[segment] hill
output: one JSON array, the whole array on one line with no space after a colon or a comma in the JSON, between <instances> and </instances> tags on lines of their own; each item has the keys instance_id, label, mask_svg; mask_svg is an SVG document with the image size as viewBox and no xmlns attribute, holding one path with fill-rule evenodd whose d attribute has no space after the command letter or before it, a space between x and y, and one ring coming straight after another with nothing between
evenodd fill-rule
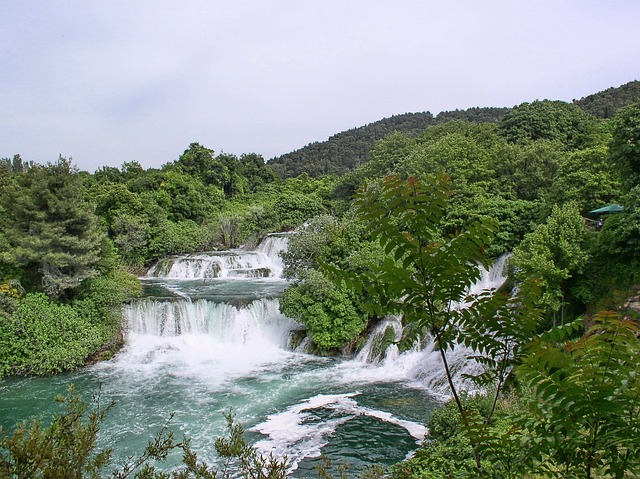
<instances>
[{"instance_id":1,"label":"hill","mask_svg":"<svg viewBox=\"0 0 640 479\"><path fill-rule=\"evenodd\" d=\"M618 87L612 87L597 93L584 97L579 100L573 100L573 103L577 105L585 111L599 118L605 119L613 117L618 110L640 99L640 81L632 81Z\"/></svg>"},{"instance_id":2,"label":"hill","mask_svg":"<svg viewBox=\"0 0 640 479\"><path fill-rule=\"evenodd\" d=\"M462 119L475 122L497 121L509 110L506 108L469 108L471 109L442 112L435 117L430 112L408 113L397 115L377 121L361 127L351 129L332 136L326 141L311 143L304 147L287 154L269 160L268 164L280 177L285 178L295 177L304 172L313 177L317 177L327 174L341 175L363 163L369 159L369 153L377 141L395 131L414 136L424 131L428 126L449 121Z\"/></svg>"},{"instance_id":3,"label":"hill","mask_svg":"<svg viewBox=\"0 0 640 479\"><path fill-rule=\"evenodd\" d=\"M414 136L420 133L429 126L454 120L466 120L472 122L498 122L511 108L475 107L464 110L444 111L434 117L430 112L408 113L396 115L359 127L335 134L325 141L311 143L297 150L269 160L267 165L282 178L295 177L302 173L317 177L328 174L340 175L368 161L370 151L376 142L395 131ZM632 81L618 87L612 87L600 92L572 101L578 107L596 117L603 119L611 118L619 109L640 99L640 81Z\"/></svg>"}]
</instances>

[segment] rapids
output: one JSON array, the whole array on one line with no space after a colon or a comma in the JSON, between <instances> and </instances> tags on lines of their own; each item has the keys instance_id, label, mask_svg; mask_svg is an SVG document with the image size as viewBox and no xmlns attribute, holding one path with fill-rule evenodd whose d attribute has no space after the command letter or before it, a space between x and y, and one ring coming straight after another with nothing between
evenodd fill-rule
<instances>
[{"instance_id":1,"label":"rapids","mask_svg":"<svg viewBox=\"0 0 640 479\"><path fill-rule=\"evenodd\" d=\"M321 453L340 463L348 460L351 472L371 463L390 464L404 459L425 436L424 421L448 391L438 354L429 341L401 354L395 345L380 347L383 335L399 339L402 327L398 318L389 318L372 333L357 358L319 358L289 347L291 334L302 327L279 312L278 298L288 284L280 276L283 267L278 252L287 247L287 236L268 236L254 251L238 250L173 257L158 262L142 280L146 296L127 305L124 313L125 347L115 358L74 373L47 378L0 380L0 425L5 429L32 415L50 415L55 407L52 399L71 383L87 401L99 394L102 404L113 399L115 404L101 430L100 446L114 448L115 463L139 451L174 412L170 427L179 439L184 433L192 438L193 448L207 460L214 463L213 440L225 433L225 413L232 411L247 430L247 439L261 451L288 457L295 475L312 476ZM452 351L449 359L456 370L457 381L464 386L461 374L475 371L479 366L464 360L469 351L459 348ZM502 260L490 271L486 271L477 288L496 287L502 280ZM168 463L179 460L177 454Z\"/></svg>"}]
</instances>

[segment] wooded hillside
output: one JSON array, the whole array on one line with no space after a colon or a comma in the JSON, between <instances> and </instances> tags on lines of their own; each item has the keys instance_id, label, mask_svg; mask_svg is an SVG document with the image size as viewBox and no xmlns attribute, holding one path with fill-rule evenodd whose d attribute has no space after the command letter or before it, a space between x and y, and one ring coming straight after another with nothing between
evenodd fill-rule
<instances>
[{"instance_id":1,"label":"wooded hillside","mask_svg":"<svg viewBox=\"0 0 640 479\"><path fill-rule=\"evenodd\" d=\"M353 169L369 160L371 151L375 143L394 131L410 136L416 136L429 126L456 120L465 120L471 122L497 122L512 108L504 107L476 107L463 110L444 111L435 116L428 112L410 113L400 114L336 134L324 141L313 142L297 150L269 160L268 164L282 179L295 177L302 173L315 177L330 174L339 176ZM640 81L632 81L618 87L612 87L600 92L572 101L584 111L598 118L605 119L612 118L619 109L640 99Z\"/></svg>"}]
</instances>

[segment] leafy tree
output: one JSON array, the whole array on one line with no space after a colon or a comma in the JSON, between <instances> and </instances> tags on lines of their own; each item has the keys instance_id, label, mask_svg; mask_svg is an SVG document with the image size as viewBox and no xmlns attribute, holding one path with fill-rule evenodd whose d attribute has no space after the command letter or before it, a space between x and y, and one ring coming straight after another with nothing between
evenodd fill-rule
<instances>
[{"instance_id":1,"label":"leafy tree","mask_svg":"<svg viewBox=\"0 0 640 479\"><path fill-rule=\"evenodd\" d=\"M620 263L637 263L640 259L638 252L640 247L640 186L636 186L630 190L627 194L622 197L622 201L625 206L624 211L609 216L605 221L604 226L597 239L597 247L602 251L606 253L610 260L613 259Z\"/></svg>"},{"instance_id":2,"label":"leafy tree","mask_svg":"<svg viewBox=\"0 0 640 479\"><path fill-rule=\"evenodd\" d=\"M235 155L224 153L222 153L215 158L217 162L224 166L224 167L227 172L227 176L220 186L224 193L226 198L230 198L236 195L240 195L244 193L247 186L247 180L243 175L243 169L241 163Z\"/></svg>"},{"instance_id":3,"label":"leafy tree","mask_svg":"<svg viewBox=\"0 0 640 479\"><path fill-rule=\"evenodd\" d=\"M8 220L8 227L5 233L8 247L0 252L0 261L26 269L32 278L40 280L43 288L51 297L56 297L79 286L83 280L97 275L97 267L104 231L100 228L98 218L82 197L82 181L70 161L61 157L56 163L45 166L34 166L19 177L16 186L2 197Z\"/></svg>"},{"instance_id":4,"label":"leafy tree","mask_svg":"<svg viewBox=\"0 0 640 479\"><path fill-rule=\"evenodd\" d=\"M95 186L89 191L88 195L96 206L96 213L105 219L110 228L115 217L121 214L139 215L143 213L143 205L139 195L130 191L124 184L120 183L105 182Z\"/></svg>"},{"instance_id":5,"label":"leafy tree","mask_svg":"<svg viewBox=\"0 0 640 479\"><path fill-rule=\"evenodd\" d=\"M334 284L321 273L315 270L311 270L306 273L304 281L286 290L280 300L280 310L286 315L299 321L307 327L310 337L321 352L326 353L334 351L355 340L359 334L364 331L368 323L367 316L354 305L353 294L342 287Z\"/></svg>"},{"instance_id":6,"label":"leafy tree","mask_svg":"<svg viewBox=\"0 0 640 479\"><path fill-rule=\"evenodd\" d=\"M122 212L113 218L111 227L114 237L113 241L116 244L123 259L127 264L136 265L140 265L144 264L147 254L147 248L150 231L150 226L145 217L135 216Z\"/></svg>"},{"instance_id":7,"label":"leafy tree","mask_svg":"<svg viewBox=\"0 0 640 479\"><path fill-rule=\"evenodd\" d=\"M541 139L561 142L568 149L576 149L586 145L592 127L596 124L595 118L581 110L578 106L561 101L537 100L531 103L523 103L510 110L500 121L498 127L498 132L509 141L515 143L524 143Z\"/></svg>"},{"instance_id":8,"label":"leafy tree","mask_svg":"<svg viewBox=\"0 0 640 479\"><path fill-rule=\"evenodd\" d=\"M114 167L107 166L103 166L96 170L93 176L94 181L99 184L104 183L120 183L122 180L122 172L118 168Z\"/></svg>"},{"instance_id":9,"label":"leafy tree","mask_svg":"<svg viewBox=\"0 0 640 479\"><path fill-rule=\"evenodd\" d=\"M562 158L558 165L557 172L553 180L553 184L549 191L551 202L560 204L575 201L581 211L588 211L610 203L621 196L621 183L619 173L613 169L608 159L607 147L601 146L572 152Z\"/></svg>"},{"instance_id":10,"label":"leafy tree","mask_svg":"<svg viewBox=\"0 0 640 479\"><path fill-rule=\"evenodd\" d=\"M555 317L555 313L561 309L567 290L567 280L576 274L580 273L588 260L587 244L587 230L575 203L569 203L560 207L555 205L551 214L545 223L540 225L535 231L527 235L524 240L514 251L510 261L515 277L520 281L524 281L530 278L536 278L541 281L542 294L538 302L541 308Z\"/></svg>"},{"instance_id":11,"label":"leafy tree","mask_svg":"<svg viewBox=\"0 0 640 479\"><path fill-rule=\"evenodd\" d=\"M614 118L613 138L609 148L612 161L619 167L628 187L636 186L640 181L640 101L621 109Z\"/></svg>"},{"instance_id":12,"label":"leafy tree","mask_svg":"<svg viewBox=\"0 0 640 479\"><path fill-rule=\"evenodd\" d=\"M132 178L127 181L127 187L131 192L141 194L156 191L160 186L164 180L166 175L170 169L166 170L154 169L148 169Z\"/></svg>"},{"instance_id":13,"label":"leafy tree","mask_svg":"<svg viewBox=\"0 0 640 479\"><path fill-rule=\"evenodd\" d=\"M210 203L206 195L203 183L198 179L188 175L175 172L170 172L165 175L164 180L159 187L156 193L156 202L166 210L169 219L176 222L184 220L192 220L198 222L203 220L210 210Z\"/></svg>"},{"instance_id":14,"label":"leafy tree","mask_svg":"<svg viewBox=\"0 0 640 479\"><path fill-rule=\"evenodd\" d=\"M239 160L241 167L241 173L246 179L248 192L255 192L265 185L276 181L279 177L269 168L268 168L262 156L257 154L242 154Z\"/></svg>"},{"instance_id":15,"label":"leafy tree","mask_svg":"<svg viewBox=\"0 0 640 479\"><path fill-rule=\"evenodd\" d=\"M501 189L507 197L531 201L542 199L547 193L553 182L559 167L563 162L566 154L560 143L546 140L539 140L531 142L510 145L510 147L501 149L496 155L496 169L499 173L500 181L502 185Z\"/></svg>"},{"instance_id":16,"label":"leafy tree","mask_svg":"<svg viewBox=\"0 0 640 479\"><path fill-rule=\"evenodd\" d=\"M344 176L348 177L341 180L341 188L347 188L342 194L350 199L357 189L365 183L365 181L389 175L394 173L398 165L401 164L415 147L415 139L405 134L395 131L377 142L370 152L370 160ZM347 182L351 182L350 188Z\"/></svg>"},{"instance_id":17,"label":"leafy tree","mask_svg":"<svg viewBox=\"0 0 640 479\"><path fill-rule=\"evenodd\" d=\"M498 397L521 347L531 338L538 325L538 318L526 293L530 293L528 287L523 287L521 294L515 297L492 291L469 296L469 289L479 278L479 264L487 265L486 249L496 229L495 221L478 222L468 226L466 230L453 237L442 238L438 226L444 216L449 192L446 177L434 177L427 183L420 183L414 177L404 181L396 177L389 177L377 188L365 188L356 200L357 212L388 255L384 260L355 276L325 264L325 268L347 285L368 293L370 300L364 308L380 317L392 313L402 314L404 323L418 334L431 334L434 338L441 356L444 371L455 403L461 416L471 422L474 417L465 408L454 382L445 352L460 342L477 351L475 356L487 369L475 378L480 384L493 386L496 392L487 422L491 419ZM481 459L477 451L477 444L473 444L476 467L482 470Z\"/></svg>"},{"instance_id":18,"label":"leafy tree","mask_svg":"<svg viewBox=\"0 0 640 479\"><path fill-rule=\"evenodd\" d=\"M239 231L240 242L247 244L257 244L259 240L268 234L279 230L278 219L277 215L273 209L269 204L258 204L249 205L243 215Z\"/></svg>"},{"instance_id":19,"label":"leafy tree","mask_svg":"<svg viewBox=\"0 0 640 479\"><path fill-rule=\"evenodd\" d=\"M513 250L522 240L524 236L534 230L541 220L545 206L542 201L508 200L501 196L485 194L486 195L477 195L461 201L453 197L442 224L443 233L453 234L464 229L468 224L472 224L477 221L497 220L499 228L493 241L488 247L487 252L490 257L495 257Z\"/></svg>"},{"instance_id":20,"label":"leafy tree","mask_svg":"<svg viewBox=\"0 0 640 479\"><path fill-rule=\"evenodd\" d=\"M282 254L285 266L283 273L284 278L298 281L303 280L309 270L320 268L320 263L330 262L346 268L353 265L353 256L360 248L366 234L362 225L353 219L345 218L341 220L333 216L327 215L320 215L314 217L296 230L296 234L290 238L288 248Z\"/></svg>"},{"instance_id":21,"label":"leafy tree","mask_svg":"<svg viewBox=\"0 0 640 479\"><path fill-rule=\"evenodd\" d=\"M133 161L125 162L121 165L122 178L127 183L144 174L145 173L144 169L138 161L134 160Z\"/></svg>"},{"instance_id":22,"label":"leafy tree","mask_svg":"<svg viewBox=\"0 0 640 479\"><path fill-rule=\"evenodd\" d=\"M204 230L196 223L190 220L178 221L180 222L165 221L150 229L149 254L147 259L156 259L166 255L192 252L198 250L200 245L206 241Z\"/></svg>"},{"instance_id":23,"label":"leafy tree","mask_svg":"<svg viewBox=\"0 0 640 479\"><path fill-rule=\"evenodd\" d=\"M221 188L228 180L229 174L227 168L220 162L215 160L214 155L214 151L203 146L196 142L190 144L188 149L184 151L180 158L176 161L174 166L181 172L187 175L198 178L203 181L206 185L213 184Z\"/></svg>"},{"instance_id":24,"label":"leafy tree","mask_svg":"<svg viewBox=\"0 0 640 479\"><path fill-rule=\"evenodd\" d=\"M324 212L324 208L321 201L316 195L312 195L293 192L283 192L274 203L274 210L283 229L292 229L312 217Z\"/></svg>"},{"instance_id":25,"label":"leafy tree","mask_svg":"<svg viewBox=\"0 0 640 479\"><path fill-rule=\"evenodd\" d=\"M413 176L424 180L430 175L446 172L450 176L453 193L467 196L488 191L497 191L501 187L497 180L493 157L504 141L495 134L495 128L488 124L473 124L460 121L430 127L417 140L417 145L396 168L395 172L404 177Z\"/></svg>"}]
</instances>

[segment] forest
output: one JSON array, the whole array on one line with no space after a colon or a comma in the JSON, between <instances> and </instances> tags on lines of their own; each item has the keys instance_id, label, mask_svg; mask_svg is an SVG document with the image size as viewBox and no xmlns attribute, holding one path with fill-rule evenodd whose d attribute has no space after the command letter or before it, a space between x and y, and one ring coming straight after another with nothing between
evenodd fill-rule
<instances>
[{"instance_id":1,"label":"forest","mask_svg":"<svg viewBox=\"0 0 640 479\"><path fill-rule=\"evenodd\" d=\"M295 231L283 256L285 278L291 283L280 299L280 312L302 325L315 355L328 357L356 355L369 332L389 314L400 314L406 330L397 348L409 348L428 334L436 340L451 391L449 400L425 419L430 434L411 458L386 469L367 469L368 477L421 478L540 478L545 477L640 478L640 323L628 300L639 295L640 272L640 84L636 81L574 101L533 100L510 108L477 108L456 112L404 114L349 131L267 162L258 154L230 155L192 142L176 160L156 169L129 162L90 173L77 169L67 157L42 165L15 156L0 161L0 377L51 376L110 358L123 346L122 305L141 294L140 277L155 261L170 255L253 246L270 233ZM95 439L108 408L91 412L71 391L62 401L65 408L48 427L37 420L0 431L0 477L102 477L109 465L109 453L96 451ZM130 466L107 477L231 477L198 459L188 442L179 442L163 430ZM229 437L215 441L218 455L235 459L243 477L284 477L287 465L259 455L244 441L241 428L229 416ZM483 394L468 395L452 382L445 353L457 343L471 347L484 370L473 379ZM478 278L477 265L486 265L508 253L508 282L500 289L469 296L469 288ZM167 473L153 465L176 447L185 453L182 465ZM616 203L623 210L601 214L589 212ZM456 310L453 302L465 302L470 306Z\"/></svg>"}]
</instances>

